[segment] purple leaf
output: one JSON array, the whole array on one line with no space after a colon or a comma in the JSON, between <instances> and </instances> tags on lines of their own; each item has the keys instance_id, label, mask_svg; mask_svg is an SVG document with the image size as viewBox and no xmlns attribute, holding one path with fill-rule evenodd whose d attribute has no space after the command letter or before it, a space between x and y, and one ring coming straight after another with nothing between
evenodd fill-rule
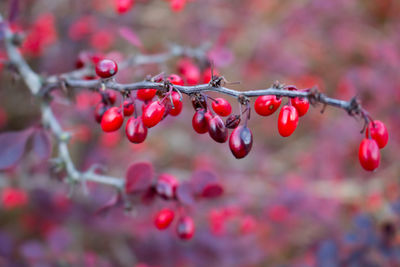
<instances>
[{"instance_id":1,"label":"purple leaf","mask_svg":"<svg viewBox=\"0 0 400 267\"><path fill-rule=\"evenodd\" d=\"M176 192L177 199L183 204L190 206L194 204L195 203L194 194L193 188L191 183L185 182L184 182L177 187Z\"/></svg>"},{"instance_id":2,"label":"purple leaf","mask_svg":"<svg viewBox=\"0 0 400 267\"><path fill-rule=\"evenodd\" d=\"M16 132L8 132L0 134L0 170L5 170L14 167L20 160L25 152L26 144L28 140L32 133L32 128L30 128L25 130Z\"/></svg>"},{"instance_id":3,"label":"purple leaf","mask_svg":"<svg viewBox=\"0 0 400 267\"><path fill-rule=\"evenodd\" d=\"M10 4L9 15L9 21L10 23L14 22L19 12L19 0L11 0Z\"/></svg>"},{"instance_id":4,"label":"purple leaf","mask_svg":"<svg viewBox=\"0 0 400 267\"><path fill-rule=\"evenodd\" d=\"M137 163L130 166L127 171L126 176L126 181L125 188L127 193L133 193L147 190L151 187L154 174L153 166L149 163L145 162L140 162L142 163Z\"/></svg>"},{"instance_id":5,"label":"purple leaf","mask_svg":"<svg viewBox=\"0 0 400 267\"><path fill-rule=\"evenodd\" d=\"M103 215L108 212L111 208L118 206L119 206L123 203L122 198L120 193L117 193L106 203L98 209L95 213L98 215Z\"/></svg>"},{"instance_id":6,"label":"purple leaf","mask_svg":"<svg viewBox=\"0 0 400 267\"><path fill-rule=\"evenodd\" d=\"M217 177L213 172L205 170L199 170L195 172L194 172L192 176L191 182L193 186L194 191L196 195L204 197L209 198L219 197L223 192L223 188L219 182L218 181Z\"/></svg>"},{"instance_id":7,"label":"purple leaf","mask_svg":"<svg viewBox=\"0 0 400 267\"><path fill-rule=\"evenodd\" d=\"M134 46L135 46L142 49L143 45L140 39L136 33L134 31L127 27L121 27L120 26L119 31L120 36L126 40Z\"/></svg>"},{"instance_id":8,"label":"purple leaf","mask_svg":"<svg viewBox=\"0 0 400 267\"><path fill-rule=\"evenodd\" d=\"M52 149L51 141L49 136L47 132L45 130L41 129L37 129L33 134L32 138L33 146L33 152L38 156L41 161L44 161L50 158Z\"/></svg>"}]
</instances>

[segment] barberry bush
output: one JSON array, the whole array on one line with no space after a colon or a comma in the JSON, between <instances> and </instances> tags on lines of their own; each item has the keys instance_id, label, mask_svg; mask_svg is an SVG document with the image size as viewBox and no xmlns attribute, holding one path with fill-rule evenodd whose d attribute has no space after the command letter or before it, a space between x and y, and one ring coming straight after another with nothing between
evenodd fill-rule
<instances>
[{"instance_id":1,"label":"barberry bush","mask_svg":"<svg viewBox=\"0 0 400 267\"><path fill-rule=\"evenodd\" d=\"M87 1L10 0L0 3L0 73L1 77L0 118L0 266L380 266L400 266L399 220L400 204L398 152L399 148L400 54L398 36L400 3L393 0L354 1L336 0L285 1L177 0L91 0Z\"/></svg>"}]
</instances>

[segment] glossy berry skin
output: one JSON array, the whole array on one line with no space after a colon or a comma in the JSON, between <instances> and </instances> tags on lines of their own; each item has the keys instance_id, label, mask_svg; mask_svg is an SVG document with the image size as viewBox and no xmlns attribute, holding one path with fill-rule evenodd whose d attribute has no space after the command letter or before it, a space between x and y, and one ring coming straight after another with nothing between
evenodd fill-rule
<instances>
[{"instance_id":1,"label":"glossy berry skin","mask_svg":"<svg viewBox=\"0 0 400 267\"><path fill-rule=\"evenodd\" d=\"M214 117L209 120L208 130L209 132L210 137L214 140L219 143L224 143L227 141L228 137L228 129L226 128L224 123L222 119L217 115L214 116Z\"/></svg>"},{"instance_id":2,"label":"glossy berry skin","mask_svg":"<svg viewBox=\"0 0 400 267\"><path fill-rule=\"evenodd\" d=\"M110 59L103 59L96 64L96 66L95 70L97 75L102 78L106 79L111 77L115 75L118 71L118 66L116 62Z\"/></svg>"},{"instance_id":3,"label":"glossy berry skin","mask_svg":"<svg viewBox=\"0 0 400 267\"><path fill-rule=\"evenodd\" d=\"M115 0L116 7L116 11L120 14L122 14L128 12L132 7L134 3L134 0Z\"/></svg>"},{"instance_id":4,"label":"glossy berry skin","mask_svg":"<svg viewBox=\"0 0 400 267\"><path fill-rule=\"evenodd\" d=\"M179 219L177 224L176 227L176 231L179 238L183 240L190 240L194 235L195 230L195 226L194 222L192 218L188 216L184 216Z\"/></svg>"},{"instance_id":5,"label":"glossy berry skin","mask_svg":"<svg viewBox=\"0 0 400 267\"><path fill-rule=\"evenodd\" d=\"M380 153L378 145L375 140L364 138L360 144L359 149L359 160L361 165L364 169L368 171L372 171L379 167L380 161Z\"/></svg>"},{"instance_id":6,"label":"glossy berry skin","mask_svg":"<svg viewBox=\"0 0 400 267\"><path fill-rule=\"evenodd\" d=\"M95 120L99 123L101 123L104 113L110 108L102 102L101 102L97 104L94 112Z\"/></svg>"},{"instance_id":7,"label":"glossy berry skin","mask_svg":"<svg viewBox=\"0 0 400 267\"><path fill-rule=\"evenodd\" d=\"M137 98L143 101L152 100L156 94L157 90L155 89L141 89L137 91Z\"/></svg>"},{"instance_id":8,"label":"glossy berry skin","mask_svg":"<svg viewBox=\"0 0 400 267\"><path fill-rule=\"evenodd\" d=\"M149 128L150 128L156 125L162 120L165 110L165 106L158 101L155 101L150 103L144 108L142 117L144 125Z\"/></svg>"},{"instance_id":9,"label":"glossy berry skin","mask_svg":"<svg viewBox=\"0 0 400 267\"><path fill-rule=\"evenodd\" d=\"M293 98L290 100L293 107L294 106L296 109L299 117L300 117L304 116L307 112L309 108L309 102L307 98L303 98L295 97L297 98Z\"/></svg>"},{"instance_id":10,"label":"glossy berry skin","mask_svg":"<svg viewBox=\"0 0 400 267\"><path fill-rule=\"evenodd\" d=\"M175 74L172 74L168 76L167 80L172 83L172 84L177 85L183 86L184 85L184 81L183 80L179 75Z\"/></svg>"},{"instance_id":11,"label":"glossy berry skin","mask_svg":"<svg viewBox=\"0 0 400 267\"><path fill-rule=\"evenodd\" d=\"M284 105L281 110L279 114L278 123L278 130L281 136L286 137L290 136L296 129L298 124L298 114L296 108L292 106Z\"/></svg>"},{"instance_id":12,"label":"glossy berry skin","mask_svg":"<svg viewBox=\"0 0 400 267\"><path fill-rule=\"evenodd\" d=\"M126 100L123 102L123 106L124 116L129 116L133 114L135 108L133 103L132 100L128 99L130 100Z\"/></svg>"},{"instance_id":13,"label":"glossy berry skin","mask_svg":"<svg viewBox=\"0 0 400 267\"><path fill-rule=\"evenodd\" d=\"M173 105L169 111L169 115L173 116L177 116L181 113L183 106L182 102L180 98L180 96L177 92L173 91L171 97L172 97L172 101Z\"/></svg>"},{"instance_id":14,"label":"glossy berry skin","mask_svg":"<svg viewBox=\"0 0 400 267\"><path fill-rule=\"evenodd\" d=\"M262 116L268 116L272 114L278 109L281 104L282 98L278 98L277 96L273 95L267 95L263 96L259 96L256 100L254 106L256 113Z\"/></svg>"},{"instance_id":15,"label":"glossy berry skin","mask_svg":"<svg viewBox=\"0 0 400 267\"><path fill-rule=\"evenodd\" d=\"M225 126L229 129L234 129L238 127L241 121L240 115L231 115L226 119Z\"/></svg>"},{"instance_id":16,"label":"glossy berry skin","mask_svg":"<svg viewBox=\"0 0 400 267\"><path fill-rule=\"evenodd\" d=\"M117 107L112 107L105 112L102 118L101 123L102 130L105 132L112 132L117 130L122 126L123 122L123 117L119 108Z\"/></svg>"},{"instance_id":17,"label":"glossy berry skin","mask_svg":"<svg viewBox=\"0 0 400 267\"><path fill-rule=\"evenodd\" d=\"M168 174L161 174L157 182L156 187L156 191L158 195L165 199L171 199L175 198L176 192L176 188L178 187L179 183L175 176Z\"/></svg>"},{"instance_id":18,"label":"glossy berry skin","mask_svg":"<svg viewBox=\"0 0 400 267\"><path fill-rule=\"evenodd\" d=\"M374 139L378 145L379 148L381 149L385 147L388 141L388 132L386 127L384 123L378 120L375 120L374 123L370 122L366 130L366 135L367 139L370 135L372 139Z\"/></svg>"},{"instance_id":19,"label":"glossy berry skin","mask_svg":"<svg viewBox=\"0 0 400 267\"><path fill-rule=\"evenodd\" d=\"M244 158L250 151L252 147L253 142L253 138L251 130L246 126L239 126L233 130L230 136L229 141L229 146L232 153L237 159Z\"/></svg>"},{"instance_id":20,"label":"glossy berry skin","mask_svg":"<svg viewBox=\"0 0 400 267\"><path fill-rule=\"evenodd\" d=\"M212 102L212 107L215 113L223 117L228 116L231 114L232 110L231 106L229 102L223 98L216 98L215 101Z\"/></svg>"},{"instance_id":21,"label":"glossy berry skin","mask_svg":"<svg viewBox=\"0 0 400 267\"><path fill-rule=\"evenodd\" d=\"M206 109L200 109L195 112L195 113L192 120L192 124L193 128L197 133L202 134L208 132L209 125L209 121L212 117L211 113L210 112L205 110Z\"/></svg>"},{"instance_id":22,"label":"glossy berry skin","mask_svg":"<svg viewBox=\"0 0 400 267\"><path fill-rule=\"evenodd\" d=\"M173 210L168 209L162 209L156 214L154 223L157 229L162 230L166 229L169 227L173 220L175 215Z\"/></svg>"},{"instance_id":23,"label":"glossy berry skin","mask_svg":"<svg viewBox=\"0 0 400 267\"><path fill-rule=\"evenodd\" d=\"M141 117L136 118L132 117L133 118L129 118L126 124L125 129L125 133L129 141L136 144L142 143L146 139L148 131L146 126L144 125Z\"/></svg>"}]
</instances>

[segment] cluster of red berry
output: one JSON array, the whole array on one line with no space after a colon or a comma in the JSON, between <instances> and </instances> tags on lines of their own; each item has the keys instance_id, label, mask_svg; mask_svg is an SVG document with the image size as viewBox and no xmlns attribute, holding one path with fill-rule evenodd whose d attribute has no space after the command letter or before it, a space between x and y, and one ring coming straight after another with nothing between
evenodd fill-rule
<instances>
[{"instance_id":1,"label":"cluster of red berry","mask_svg":"<svg viewBox=\"0 0 400 267\"><path fill-rule=\"evenodd\" d=\"M128 119L125 130L127 138L134 143L142 143L146 138L148 129L156 125L168 115L177 116L182 112L182 96L176 88L172 87L170 91L160 95L158 100L153 100L157 93L157 89L141 89L137 91L136 99L143 101L142 116L137 117L133 98L126 98L121 107L110 107L115 101L115 93L107 91L103 92L103 101L96 107L95 117L105 132L117 131L123 124L124 116L131 116L135 111L135 116ZM212 139L219 143L225 143L229 140L229 146L232 153L238 159L245 157L252 148L253 138L251 130L246 126L250 113L249 101L238 101L247 108L238 114L232 114L231 104L224 98L212 98L206 95L199 93L191 96L192 104L195 110L192 120L193 129L200 134L208 133ZM364 169L371 171L379 167L379 148L383 148L387 144L388 136L386 128L382 122L376 121L371 123L367 130L367 138L360 144L359 159ZM309 108L310 104L307 98L296 97L291 99L280 110L278 120L278 132L283 137L288 137L295 131L298 125L299 118L305 115ZM188 85L197 85L202 74L206 84L216 78L208 68L201 74L197 66L188 59L183 59L178 64L178 71L182 74L183 80L180 75L172 74L165 79L172 85L184 85L185 80ZM270 116L281 106L282 97L271 95L263 95L256 98L254 105L255 112L262 116ZM117 73L119 67L113 60L103 59L96 64L96 74L103 79L108 79ZM291 85L281 89L293 91L299 90ZM245 119L244 123L240 125L243 115ZM209 109L208 100L213 101ZM225 123L221 117L227 117ZM233 129L230 135L228 129ZM164 81L161 77L158 82Z\"/></svg>"},{"instance_id":2,"label":"cluster of red berry","mask_svg":"<svg viewBox=\"0 0 400 267\"><path fill-rule=\"evenodd\" d=\"M381 149L385 147L388 141L388 132L386 127L384 123L378 120L370 121L365 132L366 138L364 138L360 144L359 149L359 160L361 165L364 169L368 171L372 171L379 167L380 161L380 153L379 149Z\"/></svg>"}]
</instances>

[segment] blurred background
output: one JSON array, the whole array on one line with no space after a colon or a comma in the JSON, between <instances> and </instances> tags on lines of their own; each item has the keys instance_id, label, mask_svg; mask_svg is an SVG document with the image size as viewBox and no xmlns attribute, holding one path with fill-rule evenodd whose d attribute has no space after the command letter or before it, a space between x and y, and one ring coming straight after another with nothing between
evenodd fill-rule
<instances>
[{"instance_id":1,"label":"blurred background","mask_svg":"<svg viewBox=\"0 0 400 267\"><path fill-rule=\"evenodd\" d=\"M21 49L34 70L44 75L73 71L80 50L100 51L120 62L129 55L166 52L170 44L197 47L205 43L211 44L208 55L220 73L230 82L241 81L228 87L238 90L267 89L275 80L306 89L314 85L329 96L346 100L357 95L373 118L385 122L389 132L389 143L381 152L381 164L376 172L365 172L358 162L358 145L365 136L359 133L364 124L343 111L329 107L321 114L322 106L310 107L308 114L300 119L299 126L293 135L287 138L280 137L277 128L277 114L262 118L253 112L249 125L254 135L253 149L246 158L237 161L232 155L227 144L218 144L205 135L195 134L191 125L193 110L188 97L184 95L184 109L180 117L168 117L150 131L144 144L133 145L125 138L123 130L110 134L103 133L93 118L93 111L98 99L90 91L80 91L71 102L60 93L60 101L53 101L53 107L64 128L74 133L70 148L74 162L82 170L94 163L103 164L109 174L123 178L126 170L133 162L150 161L158 174L166 172L176 175L180 181L189 180L196 170L209 170L216 174L224 188L224 195L217 199L200 201L186 210L196 221L196 235L188 242L179 241L173 228L160 232L153 225L153 214L163 207L174 205L161 200L149 205L135 203L132 211L116 208L101 216L95 212L113 196L113 190L104 186L90 183L88 196L78 187L69 199L69 187L49 170L49 163L41 163L29 151L18 166L0 174L2 201L0 208L0 266L242 266L400 266L400 238L399 227L400 197L399 185L400 171L400 74L400 2L395 0L300 0L296 1L268 0L189 0L180 11L171 7L171 1L155 0L137 0L131 10L123 14L116 13L114 0L20 0L18 13L12 28L26 32L26 38ZM20 130L40 123L40 107L21 81L0 62L0 132ZM125 69L117 75L117 81L125 83L143 80L146 74L177 73L177 58L160 65L149 65ZM1 15L8 16L13 0L0 2ZM239 107L234 99L227 97L237 113ZM0 45L0 58L6 59L4 45ZM10 193L15 197L9 202L5 196Z\"/></svg>"}]
</instances>

